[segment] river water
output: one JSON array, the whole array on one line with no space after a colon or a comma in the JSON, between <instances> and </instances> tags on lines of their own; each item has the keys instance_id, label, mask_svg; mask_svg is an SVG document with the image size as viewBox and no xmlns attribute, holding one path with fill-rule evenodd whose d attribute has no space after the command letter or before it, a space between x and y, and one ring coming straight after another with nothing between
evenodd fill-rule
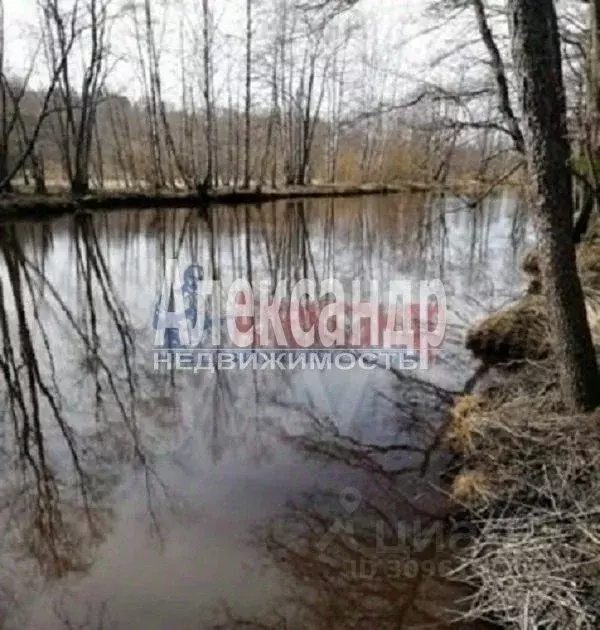
<instances>
[{"instance_id":1,"label":"river water","mask_svg":"<svg viewBox=\"0 0 600 630\"><path fill-rule=\"evenodd\" d=\"M462 343L466 324L515 297L523 288L519 262L529 238L528 216L508 191L472 210L455 198L405 195L348 199L283 202L260 207L104 213L0 225L2 449L0 453L0 546L0 627L53 630L60 628L393 628L444 627L466 592L446 577L455 550L468 539L468 532L445 525L450 506L440 476L448 457L439 443L444 410L474 370ZM154 314L168 260L176 257L184 264L201 262L206 274L228 283L232 278L294 280L302 278L376 281L442 279L447 296L448 324L445 339L426 372L373 369L215 370L181 371L154 365Z\"/></svg>"}]
</instances>

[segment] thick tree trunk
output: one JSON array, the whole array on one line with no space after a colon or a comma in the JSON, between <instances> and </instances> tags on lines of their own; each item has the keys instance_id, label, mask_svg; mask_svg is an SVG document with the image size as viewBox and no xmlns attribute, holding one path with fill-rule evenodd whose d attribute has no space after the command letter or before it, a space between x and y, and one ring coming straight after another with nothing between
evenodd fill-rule
<instances>
[{"instance_id":1,"label":"thick tree trunk","mask_svg":"<svg viewBox=\"0 0 600 630\"><path fill-rule=\"evenodd\" d=\"M522 102L524 136L541 256L543 282L547 295L550 320L556 351L564 403L572 410L591 409L600 403L600 382L595 354L586 314L583 292L576 266L572 219L573 215L572 182L568 165L570 149L567 137L565 92L562 74L560 45L554 0L508 0L509 14L512 31L513 58Z\"/></svg>"}]
</instances>

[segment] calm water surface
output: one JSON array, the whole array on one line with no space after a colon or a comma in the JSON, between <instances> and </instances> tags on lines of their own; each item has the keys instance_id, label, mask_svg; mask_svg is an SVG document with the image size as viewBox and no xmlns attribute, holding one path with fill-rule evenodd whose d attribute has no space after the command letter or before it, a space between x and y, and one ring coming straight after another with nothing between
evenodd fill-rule
<instances>
[{"instance_id":1,"label":"calm water surface","mask_svg":"<svg viewBox=\"0 0 600 630\"><path fill-rule=\"evenodd\" d=\"M438 446L443 410L474 369L461 343L466 323L513 298L523 288L518 265L528 238L527 215L508 193L473 211L454 199L407 196L284 203L236 209L217 208L208 215L188 210L98 213L54 221L0 225L1 385L2 396L0 618L6 628L141 628L394 628L445 627L446 608L456 608L464 591L444 578L456 536L437 539L414 535L418 528L433 530L448 508L439 477L447 457ZM434 364L426 373L396 374L384 369L341 371L229 371L193 373L154 371L152 320L167 258L206 262L208 272L225 283L232 278L296 280L301 277L375 280L442 278L448 295L450 327Z\"/></svg>"}]
</instances>

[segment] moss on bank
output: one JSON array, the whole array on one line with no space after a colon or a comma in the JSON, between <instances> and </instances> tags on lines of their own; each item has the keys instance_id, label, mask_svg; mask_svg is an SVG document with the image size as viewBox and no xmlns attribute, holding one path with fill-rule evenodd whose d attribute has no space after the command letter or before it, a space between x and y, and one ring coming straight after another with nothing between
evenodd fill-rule
<instances>
[{"instance_id":1,"label":"moss on bank","mask_svg":"<svg viewBox=\"0 0 600 630\"><path fill-rule=\"evenodd\" d=\"M590 414L572 415L565 412L560 397L557 372L552 355L543 298L530 288L528 296L477 324L468 334L467 343L476 356L492 366L487 384L480 383L476 394L458 399L446 433L449 447L460 454L462 467L453 484L454 496L464 507L477 532L456 574L474 587L468 619L488 619L508 628L589 629L600 627L600 410ZM597 314L600 290L600 228L578 248L578 262L594 339L600 340ZM529 253L523 265L533 282L540 282L537 256ZM510 360L510 370L502 363Z\"/></svg>"}]
</instances>

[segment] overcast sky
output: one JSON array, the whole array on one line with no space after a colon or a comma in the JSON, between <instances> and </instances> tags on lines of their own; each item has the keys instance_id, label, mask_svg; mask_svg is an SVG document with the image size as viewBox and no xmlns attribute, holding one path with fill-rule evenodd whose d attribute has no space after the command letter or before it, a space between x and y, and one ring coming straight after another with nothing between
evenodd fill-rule
<instances>
[{"instance_id":1,"label":"overcast sky","mask_svg":"<svg viewBox=\"0 0 600 630\"><path fill-rule=\"evenodd\" d=\"M402 77L395 85L395 89L408 92L411 87L410 77L422 79L428 75L430 61L454 45L474 36L467 22L462 21L440 30L416 37L432 24L424 16L425 0L362 0L356 10L368 26L368 40L356 43L353 48L355 54L363 54L367 49L380 65L380 76L384 71L390 76ZM165 98L171 102L177 102L182 69L179 55L182 15L186 33L195 30L200 33L200 0L163 0L153 3L153 10L160 25L158 29ZM7 68L15 74L23 74L41 40L37 0L5 0L5 12ZM132 18L120 16L110 27L113 70L107 83L110 88L133 99L141 97L142 93ZM244 32L244 0L211 0L219 34L231 36L225 47L221 36L221 48L214 54L217 60L215 81L218 87L225 79L228 55L234 74L238 72L241 78L244 68L243 40ZM31 85L39 86L46 80L48 72L40 49ZM256 39L270 28L259 6L272 0L256 0ZM110 0L113 11L117 13L125 0ZM432 78L446 78L447 67L431 74ZM187 59L186 64L200 63L200 55L195 59ZM64 6L71 6L74 0L64 0ZM357 76L357 80L370 79ZM464 67L469 70L467 61Z\"/></svg>"}]
</instances>

